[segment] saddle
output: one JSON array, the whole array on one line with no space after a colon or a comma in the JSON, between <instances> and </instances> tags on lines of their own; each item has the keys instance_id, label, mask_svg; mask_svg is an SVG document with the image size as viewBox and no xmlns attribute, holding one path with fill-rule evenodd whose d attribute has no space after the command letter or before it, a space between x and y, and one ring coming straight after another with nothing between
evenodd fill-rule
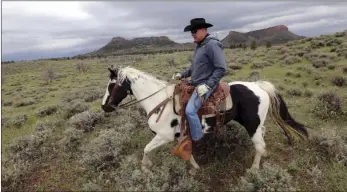
<instances>
[{"instance_id":1,"label":"saddle","mask_svg":"<svg viewBox=\"0 0 347 192\"><path fill-rule=\"evenodd\" d=\"M230 86L225 82L220 81L222 82L219 82L216 88L212 94L210 96L204 103L202 107L198 110L198 115L201 116L212 116L220 114L218 113L220 112L231 109L232 105L231 107ZM185 106L188 102L195 89L195 87L189 84L185 81L183 81L180 83L175 85L174 92L174 111L177 115L181 115L184 110L185 110Z\"/></svg>"},{"instance_id":2,"label":"saddle","mask_svg":"<svg viewBox=\"0 0 347 192\"><path fill-rule=\"evenodd\" d=\"M179 140L179 144L171 151L175 154L179 155L185 160L189 160L191 156L192 150L192 142L189 129L189 125L186 121L185 112L185 108L192 94L195 89L195 87L187 83L184 79L181 83L175 85L173 94L174 96L173 100L174 104L173 107L176 114L181 116L180 135L181 140ZM217 129L223 125L224 119L220 119L220 113L227 110L231 109L232 105L229 85L225 82L220 81L214 91L206 101L203 101L203 106L199 109L197 113L201 122L203 116L216 116L216 126L214 129L214 134L217 134Z\"/></svg>"}]
</instances>

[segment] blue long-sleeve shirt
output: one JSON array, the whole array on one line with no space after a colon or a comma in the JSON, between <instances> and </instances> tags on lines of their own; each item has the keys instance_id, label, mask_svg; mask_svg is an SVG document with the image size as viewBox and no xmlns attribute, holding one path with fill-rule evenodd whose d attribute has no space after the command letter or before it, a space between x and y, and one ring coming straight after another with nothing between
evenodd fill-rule
<instances>
[{"instance_id":1,"label":"blue long-sleeve shirt","mask_svg":"<svg viewBox=\"0 0 347 192\"><path fill-rule=\"evenodd\" d=\"M181 73L182 77L191 77L191 83L195 86L202 84L206 84L211 88L215 87L225 74L226 72L226 61L223 53L223 49L222 44L219 40L212 37L208 36L199 44L198 44L195 50L192 65L185 71Z\"/></svg>"}]
</instances>

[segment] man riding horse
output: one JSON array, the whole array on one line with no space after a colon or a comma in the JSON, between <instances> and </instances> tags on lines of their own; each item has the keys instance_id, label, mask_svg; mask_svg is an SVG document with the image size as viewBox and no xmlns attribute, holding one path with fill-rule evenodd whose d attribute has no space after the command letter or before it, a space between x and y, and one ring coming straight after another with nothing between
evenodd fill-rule
<instances>
[{"instance_id":1,"label":"man riding horse","mask_svg":"<svg viewBox=\"0 0 347 192\"><path fill-rule=\"evenodd\" d=\"M178 79L192 77L189 83L195 87L194 91L190 98L185 110L186 118L188 120L191 137L193 143L198 143L203 136L203 129L197 113L199 109L203 106L203 101L207 100L216 88L220 80L222 79L226 72L226 63L221 42L217 38L211 37L206 28L212 27L213 25L205 22L205 18L195 18L191 20L189 25L184 28L184 32L191 32L194 41L197 45L194 54L193 62L187 70L181 73L174 74L173 78Z\"/></svg>"},{"instance_id":2,"label":"man riding horse","mask_svg":"<svg viewBox=\"0 0 347 192\"><path fill-rule=\"evenodd\" d=\"M179 146L174 148L173 152L185 160L189 160L195 170L200 168L192 154L194 148L200 145L206 128L202 129L200 118L204 127L212 127L215 133L218 128L232 120L241 124L247 131L255 148L255 153L252 168L259 169L261 157L266 154L264 137L266 129L264 124L268 115L281 129L290 142L297 137L304 139L309 138L306 126L293 119L289 112L285 102L279 92L271 82L265 81L248 82L244 81L224 82L220 81L226 72L226 64L222 49L222 45L219 40L211 37L207 32L207 28L213 26L201 18L191 19L191 25L187 26L183 31L191 31L194 40L197 44L192 64L187 71L172 76L177 79L191 77L190 84L185 80L177 84L170 84L129 66L124 68L110 69L110 75L106 91L101 106L105 112L111 112L121 107L127 107L137 103L146 111L149 125L155 136L146 146L143 151L142 166L147 167L153 165L148 154L155 149L174 140L179 136ZM118 106L130 93L136 99L122 105ZM188 118L188 129L184 129ZM180 127L180 134L176 131Z\"/></svg>"}]
</instances>

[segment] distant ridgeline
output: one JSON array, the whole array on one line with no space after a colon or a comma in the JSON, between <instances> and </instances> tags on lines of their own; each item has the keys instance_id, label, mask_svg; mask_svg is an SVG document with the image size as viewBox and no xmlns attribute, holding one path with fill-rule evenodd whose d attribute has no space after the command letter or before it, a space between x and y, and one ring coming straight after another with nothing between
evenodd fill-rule
<instances>
[{"instance_id":1,"label":"distant ridgeline","mask_svg":"<svg viewBox=\"0 0 347 192\"><path fill-rule=\"evenodd\" d=\"M112 38L110 42L104 46L97 50L86 54L75 56L76 58L83 57L101 57L114 55L135 54L169 53L179 51L183 51L192 50L196 47L194 43L177 43L165 36L159 36L155 37L141 37L130 39L126 39L122 37L116 37ZM301 39L306 38L303 36L299 36L289 31L287 27L283 25L279 25L263 29L256 30L243 33L235 31L230 31L228 35L223 39L221 40L224 47L229 48L238 47L242 45L246 45L249 46L254 40L257 45L264 45L270 43L273 45L286 43L289 41Z\"/></svg>"},{"instance_id":2,"label":"distant ridgeline","mask_svg":"<svg viewBox=\"0 0 347 192\"><path fill-rule=\"evenodd\" d=\"M277 25L279 26L275 26L263 29L256 30L243 33L235 31L230 31L228 35L222 40L224 46L227 47L237 46L241 44L244 44L249 45L254 41L255 41L257 45L265 45L268 43L272 44L270 45L283 44L293 40L297 40L305 38L304 36L300 36L293 33L289 31L287 26L281 25Z\"/></svg>"},{"instance_id":3,"label":"distant ridgeline","mask_svg":"<svg viewBox=\"0 0 347 192\"><path fill-rule=\"evenodd\" d=\"M159 36L157 37L141 37L130 39L126 39L122 37L116 37L112 38L110 42L104 46L97 50L80 56L93 56L99 57L115 55L134 54L141 54L164 53L169 53L179 51L184 51L193 50L195 46L194 43L177 43L165 36Z\"/></svg>"}]
</instances>

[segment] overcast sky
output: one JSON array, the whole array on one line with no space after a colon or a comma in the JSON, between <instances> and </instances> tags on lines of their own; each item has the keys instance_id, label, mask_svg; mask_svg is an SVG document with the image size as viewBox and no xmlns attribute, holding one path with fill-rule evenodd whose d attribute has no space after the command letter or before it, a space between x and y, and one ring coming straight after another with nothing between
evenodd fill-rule
<instances>
[{"instance_id":1,"label":"overcast sky","mask_svg":"<svg viewBox=\"0 0 347 192\"><path fill-rule=\"evenodd\" d=\"M168 2L164 3L158 2L147 3L143 2L74 2L70 1L54 2L26 2L20 1L14 2L2 1L2 60L9 60L36 59L43 57L49 57L70 56L98 49L110 41L112 37L120 36L127 38L164 35L177 42L191 42L192 38L189 33L184 33L183 29L193 17L203 17L215 26L208 30L212 33L218 32L218 38L222 39L231 30L243 32L282 24L288 26L289 30L299 35L314 36L342 31L347 29L347 2L333 2L329 3L319 2L232 2Z\"/></svg>"}]
</instances>

